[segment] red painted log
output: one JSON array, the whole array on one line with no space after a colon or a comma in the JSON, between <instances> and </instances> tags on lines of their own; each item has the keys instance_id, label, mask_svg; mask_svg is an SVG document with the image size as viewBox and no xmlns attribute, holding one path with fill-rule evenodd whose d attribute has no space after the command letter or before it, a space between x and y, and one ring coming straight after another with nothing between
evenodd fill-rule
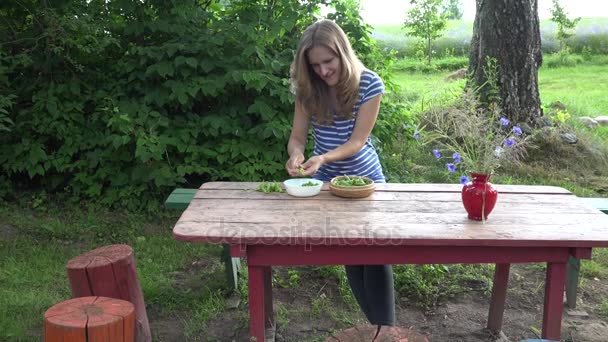
<instances>
[{"instance_id":1,"label":"red painted log","mask_svg":"<svg viewBox=\"0 0 608 342\"><path fill-rule=\"evenodd\" d=\"M78 256L70 260L67 265L67 270L73 297L100 296L122 299L133 303L135 310L136 330L135 337L137 342L151 342L152 339L143 296L137 274L135 261L132 249L129 245L110 245L101 247Z\"/></svg>"},{"instance_id":2,"label":"red painted log","mask_svg":"<svg viewBox=\"0 0 608 342\"><path fill-rule=\"evenodd\" d=\"M429 342L429 339L425 336L412 330L396 327L383 326L380 332L374 341L375 342ZM370 342L374 337L378 327L369 325L364 327L353 327L328 337L324 342L336 342L340 341L345 342Z\"/></svg>"},{"instance_id":3,"label":"red painted log","mask_svg":"<svg viewBox=\"0 0 608 342\"><path fill-rule=\"evenodd\" d=\"M130 342L134 341L135 325L135 312L133 304L127 301L105 297L90 296L71 299L56 304L45 312L44 331L44 342L88 342L99 341Z\"/></svg>"}]
</instances>

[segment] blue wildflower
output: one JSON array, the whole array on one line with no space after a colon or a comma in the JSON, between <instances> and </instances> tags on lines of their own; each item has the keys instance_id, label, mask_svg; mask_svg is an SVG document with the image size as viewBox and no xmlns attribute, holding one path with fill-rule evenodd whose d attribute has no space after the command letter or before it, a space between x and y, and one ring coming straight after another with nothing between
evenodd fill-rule
<instances>
[{"instance_id":1,"label":"blue wildflower","mask_svg":"<svg viewBox=\"0 0 608 342\"><path fill-rule=\"evenodd\" d=\"M452 156L454 160L455 165L456 164L459 164L461 161L461 156L456 152L454 152Z\"/></svg>"},{"instance_id":2,"label":"blue wildflower","mask_svg":"<svg viewBox=\"0 0 608 342\"><path fill-rule=\"evenodd\" d=\"M435 150L434 148L433 153L438 160L441 156L441 154L436 148Z\"/></svg>"},{"instance_id":3,"label":"blue wildflower","mask_svg":"<svg viewBox=\"0 0 608 342\"><path fill-rule=\"evenodd\" d=\"M413 137L417 140L419 139L419 133L417 129L414 133Z\"/></svg>"},{"instance_id":4,"label":"blue wildflower","mask_svg":"<svg viewBox=\"0 0 608 342\"><path fill-rule=\"evenodd\" d=\"M501 117L500 119L500 123L504 126L508 126L509 124L509 120L504 117Z\"/></svg>"},{"instance_id":5,"label":"blue wildflower","mask_svg":"<svg viewBox=\"0 0 608 342\"><path fill-rule=\"evenodd\" d=\"M460 179L460 184L467 184L470 180L468 176L461 176Z\"/></svg>"},{"instance_id":6,"label":"blue wildflower","mask_svg":"<svg viewBox=\"0 0 608 342\"><path fill-rule=\"evenodd\" d=\"M507 138L504 142L504 145L508 147L512 147L516 143L515 139L511 138Z\"/></svg>"},{"instance_id":7,"label":"blue wildflower","mask_svg":"<svg viewBox=\"0 0 608 342\"><path fill-rule=\"evenodd\" d=\"M512 130L515 134L519 136L520 135L522 134L522 129L520 127L516 126L514 126Z\"/></svg>"},{"instance_id":8,"label":"blue wildflower","mask_svg":"<svg viewBox=\"0 0 608 342\"><path fill-rule=\"evenodd\" d=\"M447 166L447 170L451 173L457 172L456 171L456 165L452 163L447 163L446 166Z\"/></svg>"}]
</instances>

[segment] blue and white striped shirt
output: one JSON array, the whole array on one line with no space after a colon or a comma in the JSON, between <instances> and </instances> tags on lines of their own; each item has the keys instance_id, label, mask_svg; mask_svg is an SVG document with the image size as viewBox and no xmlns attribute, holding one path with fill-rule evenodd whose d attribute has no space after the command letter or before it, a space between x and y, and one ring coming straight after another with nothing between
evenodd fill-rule
<instances>
[{"instance_id":1,"label":"blue and white striped shirt","mask_svg":"<svg viewBox=\"0 0 608 342\"><path fill-rule=\"evenodd\" d=\"M359 88L359 99L353 107L353 118L345 120L338 120L334 113L334 122L331 126L322 125L312 120L314 143L314 155L321 155L330 151L346 143L351 137L359 110L362 105L374 97L384 93L384 85L380 77L375 73L368 70L364 70L361 76ZM324 181L330 181L333 177L345 175L367 176L377 183L384 183L385 180L377 153L371 142L369 136L362 149L354 155L343 160L325 164L324 163L312 177Z\"/></svg>"}]
</instances>

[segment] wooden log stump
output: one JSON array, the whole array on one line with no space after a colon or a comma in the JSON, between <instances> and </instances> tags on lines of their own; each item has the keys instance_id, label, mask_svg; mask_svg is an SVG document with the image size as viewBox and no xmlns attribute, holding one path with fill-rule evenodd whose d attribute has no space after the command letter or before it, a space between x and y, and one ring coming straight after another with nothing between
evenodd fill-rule
<instances>
[{"instance_id":1,"label":"wooden log stump","mask_svg":"<svg viewBox=\"0 0 608 342\"><path fill-rule=\"evenodd\" d=\"M134 341L135 327L135 312L133 304L127 301L113 298L93 296L69 299L54 305L45 312L44 331L44 342L90 342L97 341L130 342Z\"/></svg>"},{"instance_id":2,"label":"wooden log stump","mask_svg":"<svg viewBox=\"0 0 608 342\"><path fill-rule=\"evenodd\" d=\"M374 342L429 342L429 339L425 336L412 330L396 327L383 326L379 334ZM324 342L371 342L376 333L377 327L369 325L370 326L358 327L353 327L328 337Z\"/></svg>"},{"instance_id":3,"label":"wooden log stump","mask_svg":"<svg viewBox=\"0 0 608 342\"><path fill-rule=\"evenodd\" d=\"M101 296L120 299L128 301L134 305L136 325L135 338L137 342L151 342L152 339L143 296L138 279L133 251L129 245L110 245L95 249L71 259L66 266L73 297Z\"/></svg>"}]
</instances>

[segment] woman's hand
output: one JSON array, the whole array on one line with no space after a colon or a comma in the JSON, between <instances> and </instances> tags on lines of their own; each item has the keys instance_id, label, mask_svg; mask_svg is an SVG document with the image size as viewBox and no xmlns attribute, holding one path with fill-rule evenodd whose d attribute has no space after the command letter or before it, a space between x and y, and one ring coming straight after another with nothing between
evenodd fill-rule
<instances>
[{"instance_id":1,"label":"woman's hand","mask_svg":"<svg viewBox=\"0 0 608 342\"><path fill-rule=\"evenodd\" d=\"M310 176L314 175L317 171L325 162L325 158L321 155L316 155L318 156L314 156L309 159L305 163L301 165L304 170L305 171L301 174L305 176Z\"/></svg>"},{"instance_id":2,"label":"woman's hand","mask_svg":"<svg viewBox=\"0 0 608 342\"><path fill-rule=\"evenodd\" d=\"M285 165L287 172L292 176L296 176L301 175L301 174L298 168L300 168L304 159L304 155L301 153L297 153L292 156L288 160Z\"/></svg>"}]
</instances>

